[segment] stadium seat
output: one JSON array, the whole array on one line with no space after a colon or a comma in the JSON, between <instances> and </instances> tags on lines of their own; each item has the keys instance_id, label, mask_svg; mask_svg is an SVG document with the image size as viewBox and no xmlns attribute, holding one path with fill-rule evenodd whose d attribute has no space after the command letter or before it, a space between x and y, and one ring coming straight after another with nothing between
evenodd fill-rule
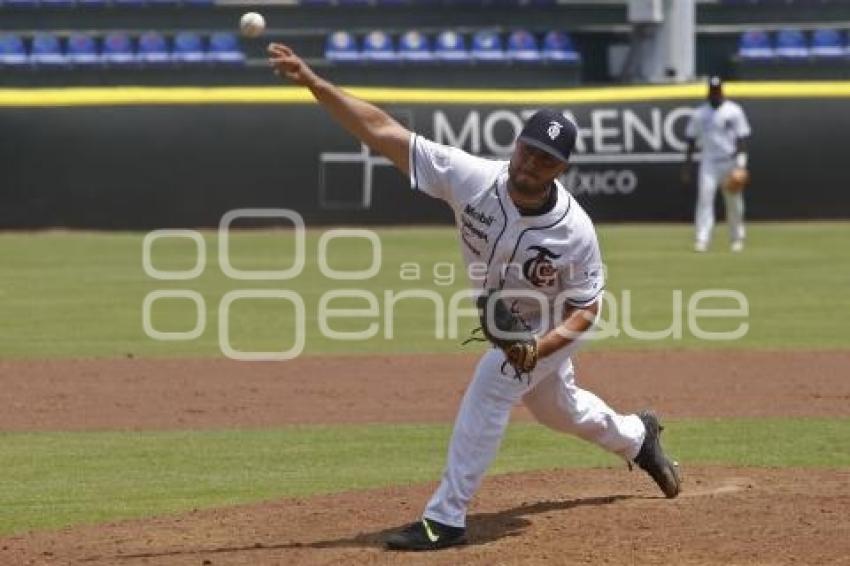
<instances>
[{"instance_id":1,"label":"stadium seat","mask_svg":"<svg viewBox=\"0 0 850 566\"><path fill-rule=\"evenodd\" d=\"M76 6L76 0L40 0L40 7L49 7L68 8Z\"/></svg>"},{"instance_id":2,"label":"stadium seat","mask_svg":"<svg viewBox=\"0 0 850 566\"><path fill-rule=\"evenodd\" d=\"M21 7L23 8L38 7L39 3L38 0L4 0L4 4L9 7Z\"/></svg>"},{"instance_id":3,"label":"stadium seat","mask_svg":"<svg viewBox=\"0 0 850 566\"><path fill-rule=\"evenodd\" d=\"M121 32L111 32L104 37L101 56L102 61L112 65L128 65L135 63L135 57L131 40L128 34Z\"/></svg>"},{"instance_id":4,"label":"stadium seat","mask_svg":"<svg viewBox=\"0 0 850 566\"><path fill-rule=\"evenodd\" d=\"M801 30L797 29L784 29L777 32L775 53L780 57L793 59L806 58L810 55L805 36Z\"/></svg>"},{"instance_id":5,"label":"stadium seat","mask_svg":"<svg viewBox=\"0 0 850 566\"><path fill-rule=\"evenodd\" d=\"M183 0L183 4L194 6L211 6L215 4L215 0Z\"/></svg>"},{"instance_id":6,"label":"stadium seat","mask_svg":"<svg viewBox=\"0 0 850 566\"><path fill-rule=\"evenodd\" d=\"M51 33L43 32L39 32L33 36L30 60L33 64L49 66L62 65L68 64L68 60L63 52L59 38Z\"/></svg>"},{"instance_id":7,"label":"stadium seat","mask_svg":"<svg viewBox=\"0 0 850 566\"><path fill-rule=\"evenodd\" d=\"M512 61L525 62L539 62L542 58L539 48L538 42L534 35L525 30L516 30L509 35L507 45L507 58Z\"/></svg>"},{"instance_id":8,"label":"stadium seat","mask_svg":"<svg viewBox=\"0 0 850 566\"><path fill-rule=\"evenodd\" d=\"M142 6L145 4L145 0L112 0L112 3L119 7L129 7Z\"/></svg>"},{"instance_id":9,"label":"stadium seat","mask_svg":"<svg viewBox=\"0 0 850 566\"><path fill-rule=\"evenodd\" d=\"M402 60L413 62L429 62L434 60L430 39L419 31L411 30L404 33L399 40L399 55Z\"/></svg>"},{"instance_id":10,"label":"stadium seat","mask_svg":"<svg viewBox=\"0 0 850 566\"><path fill-rule=\"evenodd\" d=\"M846 43L842 33L838 30L832 29L820 29L813 32L811 47L811 54L817 57L843 57L846 52Z\"/></svg>"},{"instance_id":11,"label":"stadium seat","mask_svg":"<svg viewBox=\"0 0 850 566\"><path fill-rule=\"evenodd\" d=\"M466 46L465 38L458 33L450 30L445 30L436 37L435 55L438 60L448 62L466 62L470 60L470 56Z\"/></svg>"},{"instance_id":12,"label":"stadium seat","mask_svg":"<svg viewBox=\"0 0 850 566\"><path fill-rule=\"evenodd\" d=\"M154 31L149 31L144 33L139 37L138 46L138 51L136 58L138 62L148 65L160 65L170 63L171 59L167 43L165 38L161 33Z\"/></svg>"},{"instance_id":13,"label":"stadium seat","mask_svg":"<svg viewBox=\"0 0 850 566\"><path fill-rule=\"evenodd\" d=\"M93 37L87 34L81 33L72 33L67 40L67 56L69 61L75 65L91 65L99 63L101 59L99 57L95 41Z\"/></svg>"},{"instance_id":14,"label":"stadium seat","mask_svg":"<svg viewBox=\"0 0 850 566\"><path fill-rule=\"evenodd\" d=\"M202 38L198 33L185 31L177 34L174 38L174 43L172 55L172 60L176 62L185 63L205 63L206 57Z\"/></svg>"},{"instance_id":15,"label":"stadium seat","mask_svg":"<svg viewBox=\"0 0 850 566\"><path fill-rule=\"evenodd\" d=\"M27 52L21 37L15 34L5 34L0 36L0 66L17 66L26 65L28 62Z\"/></svg>"},{"instance_id":16,"label":"stadium seat","mask_svg":"<svg viewBox=\"0 0 850 566\"><path fill-rule=\"evenodd\" d=\"M325 50L325 58L331 61L338 62L346 62L359 61L361 57L359 52L357 40L353 34L343 31L336 31L327 38Z\"/></svg>"},{"instance_id":17,"label":"stadium seat","mask_svg":"<svg viewBox=\"0 0 850 566\"><path fill-rule=\"evenodd\" d=\"M742 58L749 59L766 59L773 58L775 54L770 36L765 32L757 30L753 30L742 33L739 42L739 54Z\"/></svg>"},{"instance_id":18,"label":"stadium seat","mask_svg":"<svg viewBox=\"0 0 850 566\"><path fill-rule=\"evenodd\" d=\"M82 7L104 7L108 4L107 0L77 0L77 4Z\"/></svg>"},{"instance_id":19,"label":"stadium seat","mask_svg":"<svg viewBox=\"0 0 850 566\"><path fill-rule=\"evenodd\" d=\"M180 0L148 0L148 4L154 6L177 6L180 4Z\"/></svg>"},{"instance_id":20,"label":"stadium seat","mask_svg":"<svg viewBox=\"0 0 850 566\"><path fill-rule=\"evenodd\" d=\"M362 57L364 60L376 62L395 62L400 59L396 51L392 37L388 34L382 31L376 30L368 33L363 41Z\"/></svg>"},{"instance_id":21,"label":"stadium seat","mask_svg":"<svg viewBox=\"0 0 850 566\"><path fill-rule=\"evenodd\" d=\"M472 39L471 54L474 60L481 62L502 62L506 59L501 37L497 32L483 30L475 33Z\"/></svg>"},{"instance_id":22,"label":"stadium seat","mask_svg":"<svg viewBox=\"0 0 850 566\"><path fill-rule=\"evenodd\" d=\"M208 60L216 63L239 64L244 63L245 59L245 54L241 51L237 37L233 34L228 32L216 32L210 38L210 43L207 55Z\"/></svg>"},{"instance_id":23,"label":"stadium seat","mask_svg":"<svg viewBox=\"0 0 850 566\"><path fill-rule=\"evenodd\" d=\"M545 61L552 63L576 63L580 61L580 57L573 44L569 35L564 32L553 30L545 34L543 41L542 55Z\"/></svg>"}]
</instances>

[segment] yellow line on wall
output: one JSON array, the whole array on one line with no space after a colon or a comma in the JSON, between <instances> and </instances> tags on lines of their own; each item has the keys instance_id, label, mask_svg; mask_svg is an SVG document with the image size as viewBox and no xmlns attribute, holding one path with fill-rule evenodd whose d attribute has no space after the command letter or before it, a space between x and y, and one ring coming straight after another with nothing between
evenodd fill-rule
<instances>
[{"instance_id":1,"label":"yellow line on wall","mask_svg":"<svg viewBox=\"0 0 850 566\"><path fill-rule=\"evenodd\" d=\"M240 104L248 105L313 103L313 99L305 89L291 86L270 87L118 87L21 88L0 88L0 107L62 107L85 106ZM479 89L474 90L350 87L345 88L356 96L378 103L437 104L561 105L566 104L628 102L685 99L701 99L705 94L705 84L624 86L539 90L501 90ZM822 82L730 82L726 84L726 93L733 98L837 98L850 97L850 81Z\"/></svg>"}]
</instances>

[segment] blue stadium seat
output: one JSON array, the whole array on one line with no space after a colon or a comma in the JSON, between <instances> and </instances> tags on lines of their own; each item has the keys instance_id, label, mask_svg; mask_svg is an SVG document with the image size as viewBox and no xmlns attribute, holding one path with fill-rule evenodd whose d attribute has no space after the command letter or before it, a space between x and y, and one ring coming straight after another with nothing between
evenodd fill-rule
<instances>
[{"instance_id":1,"label":"blue stadium seat","mask_svg":"<svg viewBox=\"0 0 850 566\"><path fill-rule=\"evenodd\" d=\"M193 64L194 63L204 63L206 58L202 36L194 32L185 31L177 34L174 38L174 43L172 55L172 60L177 62Z\"/></svg>"},{"instance_id":2,"label":"blue stadium seat","mask_svg":"<svg viewBox=\"0 0 850 566\"><path fill-rule=\"evenodd\" d=\"M813 32L811 47L811 54L817 57L843 57L847 51L845 38L843 33L835 29L820 29Z\"/></svg>"},{"instance_id":3,"label":"blue stadium seat","mask_svg":"<svg viewBox=\"0 0 850 566\"><path fill-rule=\"evenodd\" d=\"M793 59L806 58L810 55L806 39L802 31L798 29L784 29L777 32L775 53L780 57Z\"/></svg>"},{"instance_id":4,"label":"blue stadium seat","mask_svg":"<svg viewBox=\"0 0 850 566\"><path fill-rule=\"evenodd\" d=\"M19 66L28 64L27 52L23 41L21 37L15 34L4 34L0 36L0 66Z\"/></svg>"},{"instance_id":5,"label":"blue stadium seat","mask_svg":"<svg viewBox=\"0 0 850 566\"><path fill-rule=\"evenodd\" d=\"M138 62L148 65L161 65L170 63L171 59L166 39L162 34L156 31L149 31L144 33L139 37L138 44L138 51L136 57Z\"/></svg>"},{"instance_id":6,"label":"blue stadium seat","mask_svg":"<svg viewBox=\"0 0 850 566\"><path fill-rule=\"evenodd\" d=\"M68 8L76 6L76 0L40 0L41 7L49 7Z\"/></svg>"},{"instance_id":7,"label":"blue stadium seat","mask_svg":"<svg viewBox=\"0 0 850 566\"><path fill-rule=\"evenodd\" d=\"M111 65L129 65L135 63L135 57L132 42L128 34L121 32L111 32L106 35L103 41L101 56L102 61Z\"/></svg>"},{"instance_id":8,"label":"blue stadium seat","mask_svg":"<svg viewBox=\"0 0 850 566\"><path fill-rule=\"evenodd\" d=\"M436 58L441 61L448 62L466 62L470 60L470 55L466 47L466 42L464 37L458 33L450 30L446 30L438 34L434 50Z\"/></svg>"},{"instance_id":9,"label":"blue stadium seat","mask_svg":"<svg viewBox=\"0 0 850 566\"><path fill-rule=\"evenodd\" d=\"M409 30L400 37L399 44L399 55L402 60L413 62L430 62L434 60L434 55L432 51L431 41L426 35L416 30Z\"/></svg>"},{"instance_id":10,"label":"blue stadium seat","mask_svg":"<svg viewBox=\"0 0 850 566\"><path fill-rule=\"evenodd\" d=\"M367 61L380 62L395 62L399 60L399 56L395 49L393 38L388 34L379 30L368 32L363 41L362 58Z\"/></svg>"},{"instance_id":11,"label":"blue stadium seat","mask_svg":"<svg viewBox=\"0 0 850 566\"><path fill-rule=\"evenodd\" d=\"M325 58L331 61L338 62L347 62L358 61L361 59L356 37L351 33L343 31L336 31L327 37L325 51Z\"/></svg>"},{"instance_id":12,"label":"blue stadium seat","mask_svg":"<svg viewBox=\"0 0 850 566\"><path fill-rule=\"evenodd\" d=\"M145 0L112 0L112 3L120 7L127 7L142 6L145 4Z\"/></svg>"},{"instance_id":13,"label":"blue stadium seat","mask_svg":"<svg viewBox=\"0 0 850 566\"><path fill-rule=\"evenodd\" d=\"M245 55L240 48L238 39L233 33L225 32L216 32L210 38L209 49L207 55L208 60L216 63L237 64L242 64L245 60Z\"/></svg>"},{"instance_id":14,"label":"blue stadium seat","mask_svg":"<svg viewBox=\"0 0 850 566\"><path fill-rule=\"evenodd\" d=\"M570 37L567 33L560 31L554 30L546 33L543 39L543 43L542 54L545 61L552 63L563 63L570 64L579 62L581 58L574 46Z\"/></svg>"},{"instance_id":15,"label":"blue stadium seat","mask_svg":"<svg viewBox=\"0 0 850 566\"><path fill-rule=\"evenodd\" d=\"M104 7L108 4L108 0L77 0L77 4L82 7Z\"/></svg>"},{"instance_id":16,"label":"blue stadium seat","mask_svg":"<svg viewBox=\"0 0 850 566\"><path fill-rule=\"evenodd\" d=\"M520 62L536 62L541 61L542 57L536 37L526 30L516 30L509 35L507 45L507 56L509 60Z\"/></svg>"},{"instance_id":17,"label":"blue stadium seat","mask_svg":"<svg viewBox=\"0 0 850 566\"><path fill-rule=\"evenodd\" d=\"M472 39L471 54L474 60L481 62L502 62L506 60L501 37L497 32L481 30L475 33Z\"/></svg>"},{"instance_id":18,"label":"blue stadium seat","mask_svg":"<svg viewBox=\"0 0 850 566\"><path fill-rule=\"evenodd\" d=\"M148 4L154 6L176 6L180 4L180 0L148 0Z\"/></svg>"},{"instance_id":19,"label":"blue stadium seat","mask_svg":"<svg viewBox=\"0 0 850 566\"><path fill-rule=\"evenodd\" d=\"M184 4L195 6L211 6L215 4L215 0L183 0Z\"/></svg>"},{"instance_id":20,"label":"blue stadium seat","mask_svg":"<svg viewBox=\"0 0 850 566\"><path fill-rule=\"evenodd\" d=\"M751 30L743 33L740 38L738 52L741 57L747 59L768 59L773 58L775 54L770 36L765 32L758 30Z\"/></svg>"},{"instance_id":21,"label":"blue stadium seat","mask_svg":"<svg viewBox=\"0 0 850 566\"><path fill-rule=\"evenodd\" d=\"M101 61L94 38L90 35L82 33L72 33L67 40L67 56L69 61L75 65L90 65L97 64Z\"/></svg>"},{"instance_id":22,"label":"blue stadium seat","mask_svg":"<svg viewBox=\"0 0 850 566\"><path fill-rule=\"evenodd\" d=\"M39 3L38 0L4 0L5 5L9 7L24 7L22 8L38 7Z\"/></svg>"},{"instance_id":23,"label":"blue stadium seat","mask_svg":"<svg viewBox=\"0 0 850 566\"><path fill-rule=\"evenodd\" d=\"M33 37L30 58L31 62L37 65L52 66L68 64L68 60L63 51L59 38L51 33L43 32L38 32Z\"/></svg>"}]
</instances>

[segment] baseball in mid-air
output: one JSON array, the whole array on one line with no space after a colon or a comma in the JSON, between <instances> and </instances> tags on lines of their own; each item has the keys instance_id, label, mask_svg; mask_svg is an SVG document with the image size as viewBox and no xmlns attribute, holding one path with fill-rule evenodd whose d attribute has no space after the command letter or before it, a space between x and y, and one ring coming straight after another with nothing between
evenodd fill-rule
<instances>
[{"instance_id":1,"label":"baseball in mid-air","mask_svg":"<svg viewBox=\"0 0 850 566\"><path fill-rule=\"evenodd\" d=\"M248 12L243 15L240 20L240 28L241 32L245 37L254 38L259 37L265 29L266 25L264 17L260 14L256 12Z\"/></svg>"}]
</instances>

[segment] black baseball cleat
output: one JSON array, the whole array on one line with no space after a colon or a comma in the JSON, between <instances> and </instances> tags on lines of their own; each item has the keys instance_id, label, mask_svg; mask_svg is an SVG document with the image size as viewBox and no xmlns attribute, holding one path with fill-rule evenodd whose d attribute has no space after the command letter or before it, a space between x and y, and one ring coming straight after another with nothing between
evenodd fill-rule
<instances>
[{"instance_id":1,"label":"black baseball cleat","mask_svg":"<svg viewBox=\"0 0 850 566\"><path fill-rule=\"evenodd\" d=\"M634 463L647 472L661 489L667 498L674 498L679 494L681 487L681 481L676 463L670 460L665 454L660 442L660 433L663 429L654 413L647 411L637 414L646 427L646 435L639 453L634 459Z\"/></svg>"},{"instance_id":2,"label":"black baseball cleat","mask_svg":"<svg viewBox=\"0 0 850 566\"><path fill-rule=\"evenodd\" d=\"M386 547L391 550L419 551L436 550L458 545L466 544L466 529L461 527L452 527L424 517L421 521L409 525L402 530L392 534L385 541Z\"/></svg>"}]
</instances>

